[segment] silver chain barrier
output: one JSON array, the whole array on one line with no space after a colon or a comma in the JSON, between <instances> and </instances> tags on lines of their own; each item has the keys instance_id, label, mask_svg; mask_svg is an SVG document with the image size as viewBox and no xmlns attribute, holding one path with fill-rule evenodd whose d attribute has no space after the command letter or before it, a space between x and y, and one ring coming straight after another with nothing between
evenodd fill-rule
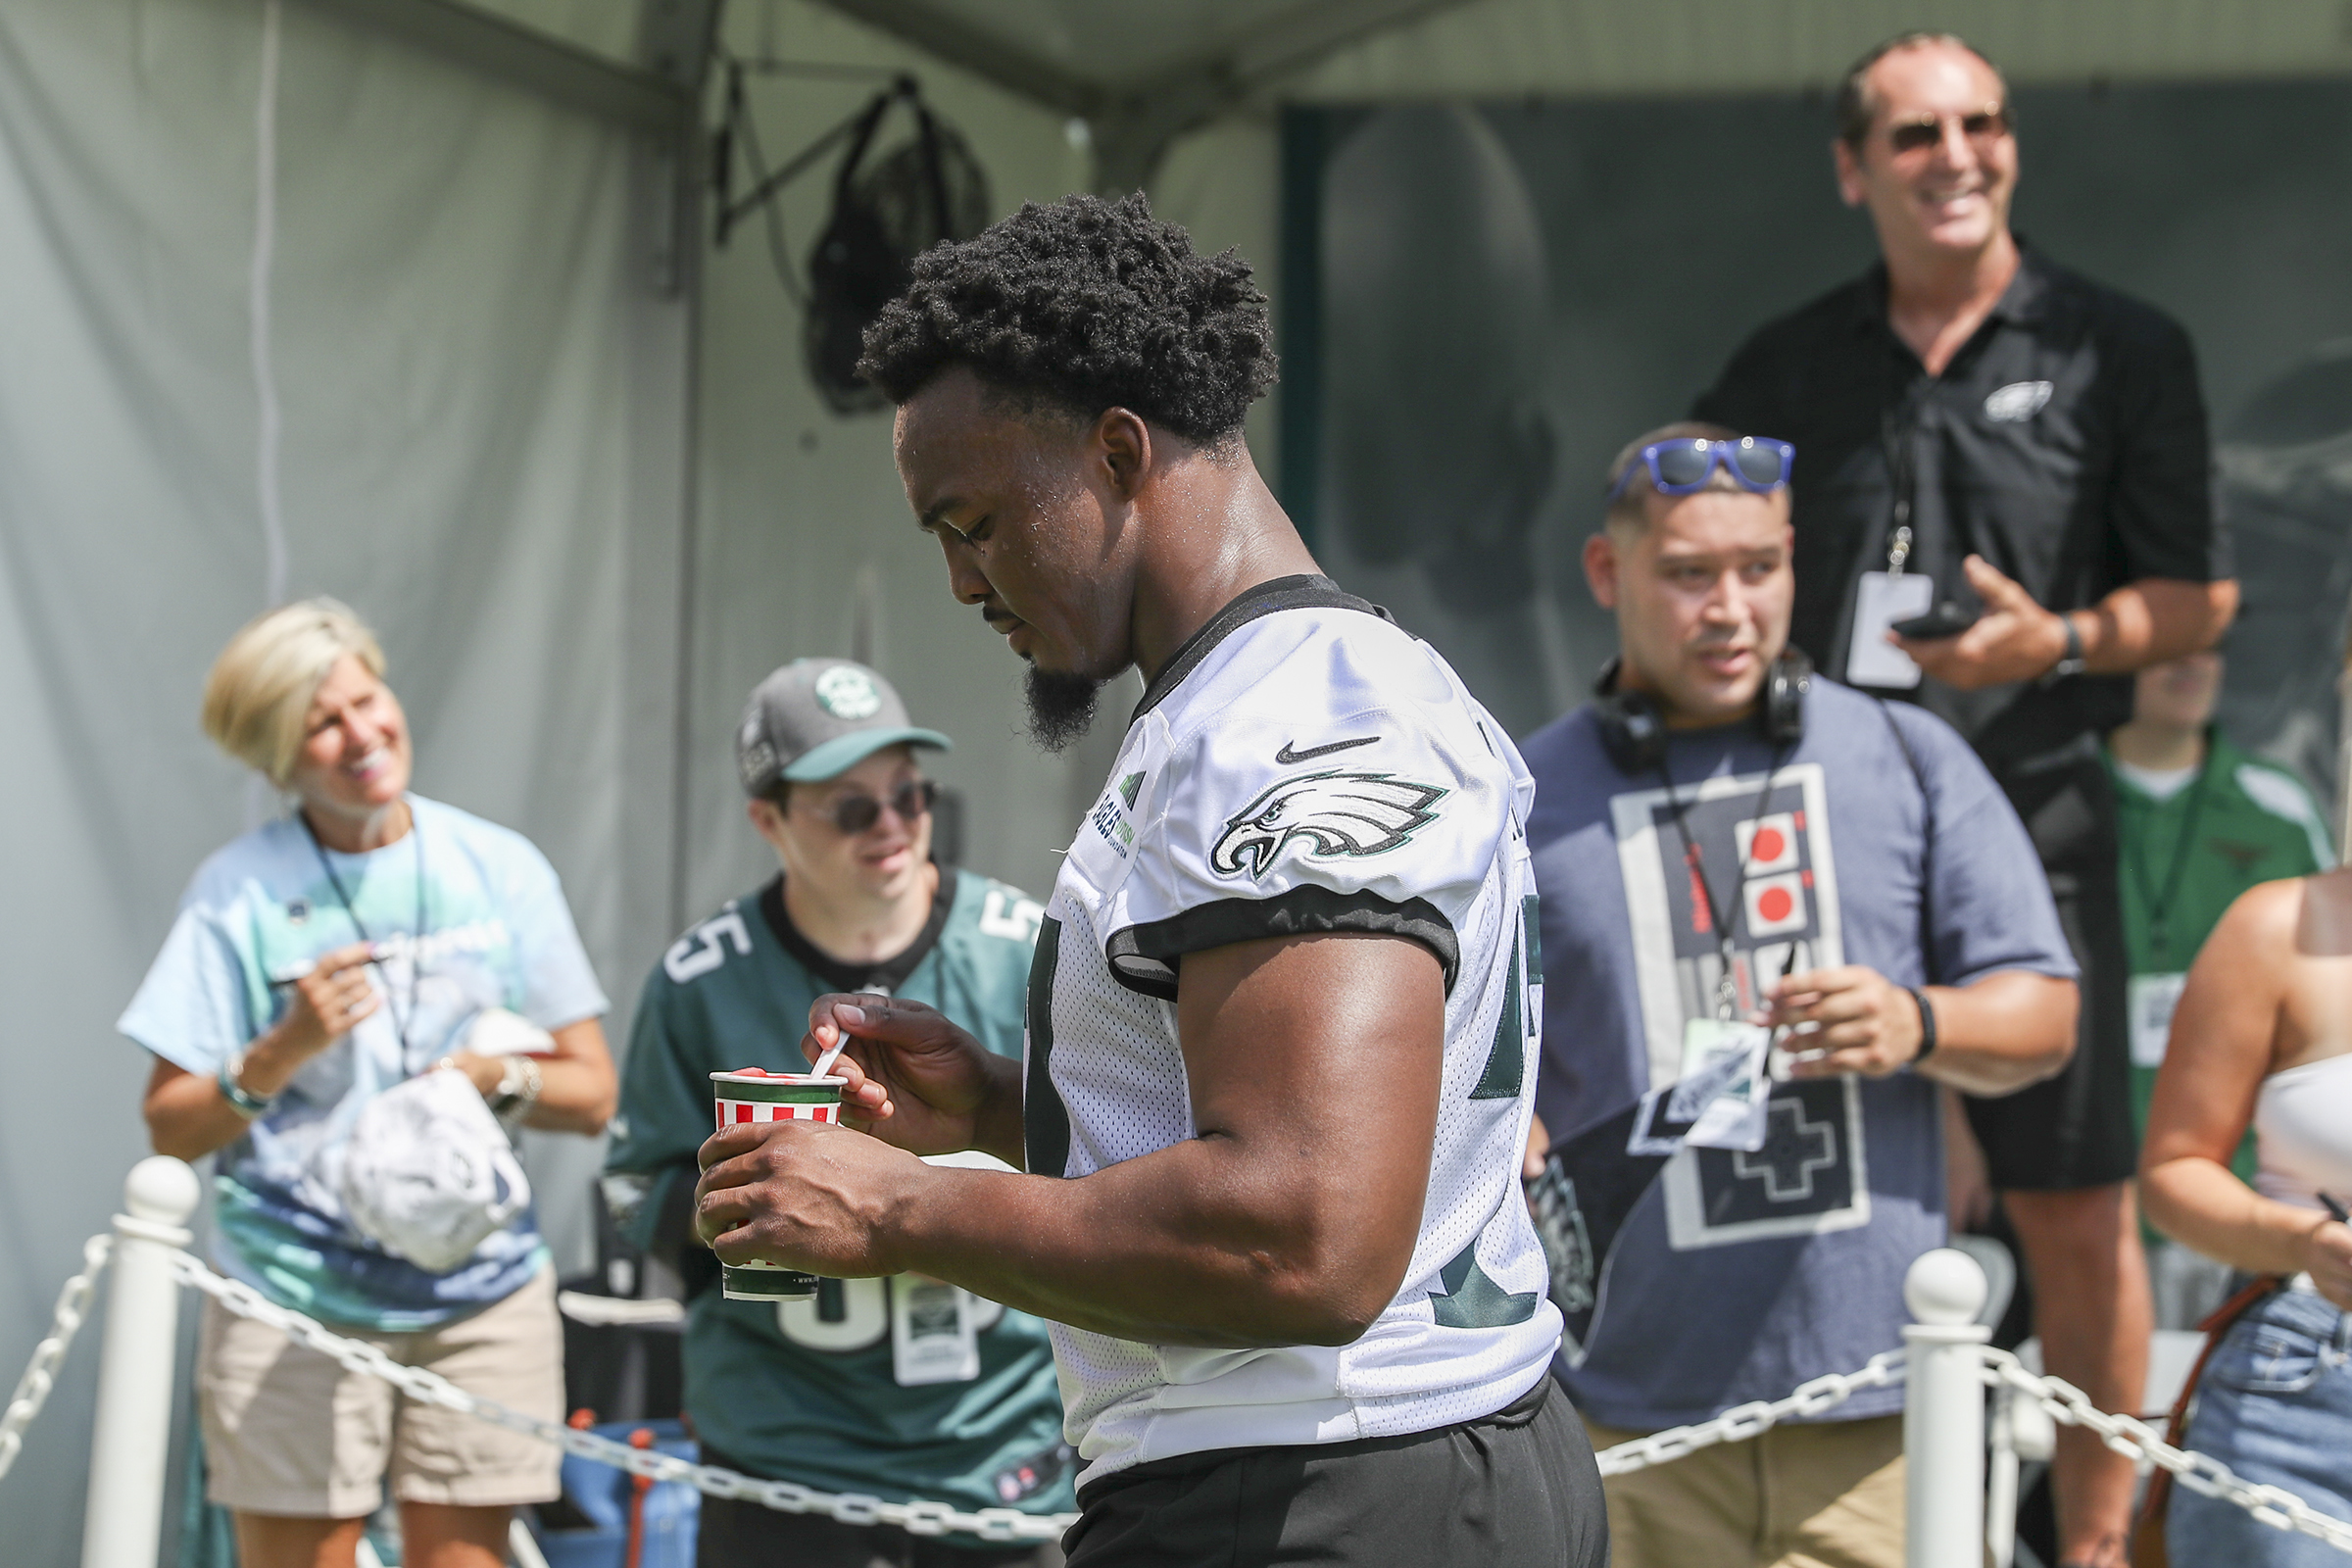
<instances>
[{"instance_id":1,"label":"silver chain barrier","mask_svg":"<svg viewBox=\"0 0 2352 1568\"><path fill-rule=\"evenodd\" d=\"M2061 1380L2034 1374L2011 1352L1985 1348L1984 1380L1988 1387L2010 1387L2034 1398L2058 1421L2094 1431L2111 1449L2171 1471L2179 1483L2203 1495L2223 1497L2274 1528L2305 1534L2352 1554L2352 1525L2318 1512L2284 1489L2243 1481L2218 1459L2174 1447L2138 1419L2100 1411L2084 1394ZM1619 1475L1671 1461L1707 1446L1751 1439L1790 1416L1818 1416L1865 1389L1903 1381L1904 1351L1882 1352L1854 1374L1833 1374L1811 1380L1783 1400L1737 1406L1709 1421L1661 1431L1600 1451L1595 1457L1601 1476Z\"/></svg>"},{"instance_id":2,"label":"silver chain barrier","mask_svg":"<svg viewBox=\"0 0 2352 1568\"><path fill-rule=\"evenodd\" d=\"M1022 1544L1054 1541L1077 1519L1076 1513L1043 1516L1001 1507L968 1512L940 1501L894 1502L867 1494L827 1493L796 1483L762 1480L627 1445L530 1416L470 1395L426 1369L401 1365L372 1345L340 1337L309 1318L273 1303L246 1284L221 1277L192 1255L178 1251L172 1261L180 1281L219 1301L227 1311L265 1323L352 1371L390 1383L408 1397L464 1413L542 1441L571 1454L660 1482L681 1482L708 1495L751 1502L785 1513L824 1515L851 1526L890 1525L923 1538L960 1532L992 1543Z\"/></svg>"},{"instance_id":3,"label":"silver chain barrier","mask_svg":"<svg viewBox=\"0 0 2352 1568\"><path fill-rule=\"evenodd\" d=\"M708 1495L753 1502L788 1514L822 1514L852 1526L890 1525L921 1537L962 1532L997 1544L1056 1540L1077 1515L1040 1516L1003 1507L968 1512L939 1501L893 1502L865 1494L825 1493L797 1483L766 1481L659 1453L532 1417L464 1392L427 1369L403 1366L372 1346L341 1337L300 1313L278 1306L243 1283L220 1277L189 1253L177 1252L172 1260L177 1277L236 1314L266 1323L358 1374L379 1378L410 1396L520 1432L567 1452L660 1482L681 1482ZM1984 1380L1989 1388L2009 1387L2034 1397L2055 1420L2095 1432L2112 1450L2165 1469L2192 1492L2230 1501L2274 1528L2309 1535L2341 1551L2352 1554L2352 1526L2317 1511L2283 1488L2245 1482L2216 1458L2174 1447L2136 1418L2102 1411L2082 1393L2062 1380L2034 1374L2011 1352L1985 1348ZM1815 1377L1781 1400L1739 1405L1706 1422L1668 1429L1599 1451L1595 1461L1602 1476L1630 1473L1717 1445L1753 1439L1789 1416L1818 1417L1866 1389L1903 1381L1905 1351L1880 1352L1855 1373ZM84 1243L84 1267L61 1289L50 1335L37 1346L0 1420L0 1476L5 1476L22 1448L23 1435L45 1402L112 1252L112 1236L99 1235Z\"/></svg>"},{"instance_id":4,"label":"silver chain barrier","mask_svg":"<svg viewBox=\"0 0 2352 1568\"><path fill-rule=\"evenodd\" d=\"M83 1269L69 1279L60 1292L49 1335L39 1343L0 1417L0 1478L8 1473L22 1449L24 1434L42 1407L55 1385L55 1375L87 1313L97 1283L112 1253L113 1238L110 1233L90 1237L83 1246Z\"/></svg>"},{"instance_id":5,"label":"silver chain barrier","mask_svg":"<svg viewBox=\"0 0 2352 1568\"><path fill-rule=\"evenodd\" d=\"M1595 1457L1602 1477L1623 1474L1678 1459L1699 1449L1720 1444L1752 1439L1789 1416L1815 1417L1840 1404L1864 1389L1902 1383L1907 1352L1898 1349L1881 1352L1853 1374L1827 1374L1804 1383L1789 1396L1773 1402L1756 1401L1734 1407L1706 1422L1664 1430L1600 1451Z\"/></svg>"},{"instance_id":6,"label":"silver chain barrier","mask_svg":"<svg viewBox=\"0 0 2352 1568\"><path fill-rule=\"evenodd\" d=\"M2152 1429L2133 1417L2101 1411L2084 1394L2062 1380L2032 1373L2011 1352L1985 1348L1984 1381L1988 1387L2011 1387L2036 1399L2056 1420L2095 1432L2111 1450L2172 1472L2178 1484L2206 1496L2218 1496L2247 1511L2260 1521L2278 1529L2307 1534L2344 1552L2352 1553L2352 1525L2316 1511L2296 1495L2278 1487L2246 1483L2216 1458L2171 1446Z\"/></svg>"}]
</instances>

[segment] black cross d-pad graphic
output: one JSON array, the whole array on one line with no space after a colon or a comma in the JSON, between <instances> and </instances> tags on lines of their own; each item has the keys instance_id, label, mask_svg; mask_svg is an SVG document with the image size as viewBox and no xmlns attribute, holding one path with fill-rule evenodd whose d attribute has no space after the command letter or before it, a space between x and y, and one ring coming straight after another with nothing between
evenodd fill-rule
<instances>
[{"instance_id":1,"label":"black cross d-pad graphic","mask_svg":"<svg viewBox=\"0 0 2352 1568\"><path fill-rule=\"evenodd\" d=\"M1763 1181L1767 1200L1778 1203L1800 1202L1813 1198L1815 1173L1837 1165L1837 1143L1835 1122L1807 1119L1801 1101L1775 1099L1767 1107L1767 1135L1762 1147L1753 1152L1740 1152L1735 1156L1732 1169L1740 1179Z\"/></svg>"}]
</instances>

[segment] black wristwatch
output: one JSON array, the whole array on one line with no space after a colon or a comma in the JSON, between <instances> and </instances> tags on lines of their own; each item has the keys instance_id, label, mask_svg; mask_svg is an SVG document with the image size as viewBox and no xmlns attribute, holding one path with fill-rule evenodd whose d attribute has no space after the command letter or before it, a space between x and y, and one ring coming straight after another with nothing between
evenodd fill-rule
<instances>
[{"instance_id":1,"label":"black wristwatch","mask_svg":"<svg viewBox=\"0 0 2352 1568\"><path fill-rule=\"evenodd\" d=\"M2045 686L2064 678L2083 672L2086 667L2082 641L2079 628L2070 615L2062 612L2060 617L2065 634L2065 645L2061 657L2039 680Z\"/></svg>"},{"instance_id":2,"label":"black wristwatch","mask_svg":"<svg viewBox=\"0 0 2352 1568\"><path fill-rule=\"evenodd\" d=\"M1917 1004L1921 1030L1921 1040L1911 1063L1915 1065L1930 1056L1938 1044L1936 1018L1933 1006L1923 988L1907 988L1906 989Z\"/></svg>"}]
</instances>

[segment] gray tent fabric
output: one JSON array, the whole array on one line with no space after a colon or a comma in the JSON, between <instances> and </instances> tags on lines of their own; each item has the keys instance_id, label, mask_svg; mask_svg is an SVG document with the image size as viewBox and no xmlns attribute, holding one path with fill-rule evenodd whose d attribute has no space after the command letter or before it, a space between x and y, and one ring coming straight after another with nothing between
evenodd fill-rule
<instances>
[{"instance_id":1,"label":"gray tent fabric","mask_svg":"<svg viewBox=\"0 0 2352 1568\"><path fill-rule=\"evenodd\" d=\"M199 734L197 700L212 655L268 598L248 286L257 198L255 118L264 0L15 0L0 18L0 729L11 741L0 776L0 1052L10 1084L0 1106L0 1375L12 1380L47 1324L56 1289L119 1202L122 1175L146 1147L137 1107L149 1059L112 1030L200 859L275 804ZM606 986L623 1010L668 925L663 889L633 886L621 781L670 747L666 726L632 724L644 664L676 642L671 597L633 592L631 550L677 524L646 499L677 436L639 389L665 385L631 270L630 148L622 134L288 5L281 34L271 366L284 415L279 466L289 593L334 592L376 624L416 735L417 789L524 831L556 864ZM95 1329L0 1492L12 1563L63 1568L78 1537ZM574 1253L593 1144L532 1138L550 1226Z\"/></svg>"}]
</instances>

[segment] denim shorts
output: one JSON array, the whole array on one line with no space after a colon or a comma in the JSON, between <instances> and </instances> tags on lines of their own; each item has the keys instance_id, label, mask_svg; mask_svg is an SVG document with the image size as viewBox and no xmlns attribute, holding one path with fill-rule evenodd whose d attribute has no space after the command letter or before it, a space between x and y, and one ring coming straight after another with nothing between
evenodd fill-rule
<instances>
[{"instance_id":1,"label":"denim shorts","mask_svg":"<svg viewBox=\"0 0 2352 1568\"><path fill-rule=\"evenodd\" d=\"M2202 1376L2184 1446L2222 1461L2246 1482L2273 1485L2295 1494L2318 1511L2352 1523L2352 1317L2308 1291L2280 1291L2258 1304L2231 1327ZM2177 1564L2227 1564L2236 1568L2343 1568L2346 1556L2316 1538L2268 1526L2227 1499L2204 1496L2175 1482L2166 1518L2170 1559Z\"/></svg>"}]
</instances>

